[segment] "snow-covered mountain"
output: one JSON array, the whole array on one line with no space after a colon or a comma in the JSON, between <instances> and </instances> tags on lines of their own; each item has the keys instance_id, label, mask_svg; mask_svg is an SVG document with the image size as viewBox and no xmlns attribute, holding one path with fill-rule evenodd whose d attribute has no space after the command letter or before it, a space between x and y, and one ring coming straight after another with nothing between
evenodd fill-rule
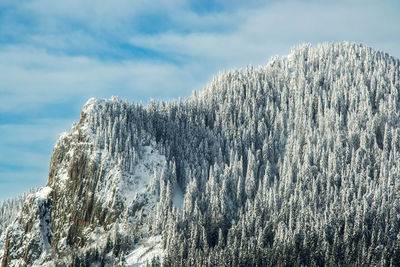
<instances>
[{"instance_id":1,"label":"snow-covered mountain","mask_svg":"<svg viewBox=\"0 0 400 267\"><path fill-rule=\"evenodd\" d=\"M204 90L183 101L159 102L151 101L145 106L124 102L115 97L109 100L90 99L83 108L80 120L69 132L61 135L54 148L47 186L27 196L21 211L0 238L0 259L2 266L146 266L284 266L400 266L400 61L386 54L352 42L317 46L303 45L295 49L286 57L275 57L265 66L219 74Z\"/></svg>"}]
</instances>

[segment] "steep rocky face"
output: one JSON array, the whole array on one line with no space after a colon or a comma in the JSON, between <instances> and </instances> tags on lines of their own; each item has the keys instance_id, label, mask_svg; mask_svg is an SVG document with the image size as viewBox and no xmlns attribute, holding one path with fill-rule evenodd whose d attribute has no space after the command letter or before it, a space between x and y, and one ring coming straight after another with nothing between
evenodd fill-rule
<instances>
[{"instance_id":1,"label":"steep rocky face","mask_svg":"<svg viewBox=\"0 0 400 267\"><path fill-rule=\"evenodd\" d=\"M108 210L102 207L97 198L96 193L98 183L104 178L99 171L98 161L90 160L90 145L81 130L77 129L74 135L66 137L59 141L54 151L51 162L50 169L48 186L54 189L50 195L53 205L53 209L51 210L52 224L53 239L52 246L59 249L66 245L72 247L80 247L84 246L86 241L83 235L83 229L89 225L95 227L100 226L105 228L110 221L117 215L118 211L114 208L112 213L106 211Z\"/></svg>"},{"instance_id":2,"label":"steep rocky face","mask_svg":"<svg viewBox=\"0 0 400 267\"><path fill-rule=\"evenodd\" d=\"M109 245L124 238L124 244L130 244L126 238L135 236L127 233L134 229L140 230L143 224L143 216L152 219L157 197L155 193L154 180L165 166L165 158L158 153L156 149L138 142L135 147L137 152L133 151L135 159L118 155L118 148L113 147L109 150L95 141L96 130L90 122L105 114L101 109L103 105L120 105L118 100L110 101L90 100L83 110L80 122L72 128L70 132L62 135L55 146L51 160L48 183L45 188L28 198L18 219L8 230L5 240L4 253L1 262L3 266L29 266L33 264L44 264L73 265L74 260L71 256L71 251L84 251L95 247L103 253L102 257L98 256L93 256L91 261L112 264L117 254L108 259L105 255L114 247ZM136 238L140 238L142 231L137 231ZM145 158L145 166L140 162L140 158ZM144 143L151 144L143 139Z\"/></svg>"}]
</instances>

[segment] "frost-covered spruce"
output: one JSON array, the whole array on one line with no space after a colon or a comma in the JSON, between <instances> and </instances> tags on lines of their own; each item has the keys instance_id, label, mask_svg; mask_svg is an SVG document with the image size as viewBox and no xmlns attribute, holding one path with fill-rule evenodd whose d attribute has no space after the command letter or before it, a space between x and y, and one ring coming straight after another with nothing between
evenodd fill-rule
<instances>
[{"instance_id":1,"label":"frost-covered spruce","mask_svg":"<svg viewBox=\"0 0 400 267\"><path fill-rule=\"evenodd\" d=\"M121 101L115 97L110 100L90 99L83 109L80 121L70 131L59 138L52 156L49 179L44 195L36 193L29 203L37 203L24 208L17 221L8 228L2 260L2 266L37 265L80 266L135 266L139 264L153 266L268 266L400 266L400 61L386 54L352 42L317 46L303 45L295 49L286 57L274 57L266 66L249 68L219 74L204 90L183 101L161 102L150 101L146 107ZM48 229L46 240L34 229ZM36 243L35 251L27 259L25 254Z\"/></svg>"}]
</instances>

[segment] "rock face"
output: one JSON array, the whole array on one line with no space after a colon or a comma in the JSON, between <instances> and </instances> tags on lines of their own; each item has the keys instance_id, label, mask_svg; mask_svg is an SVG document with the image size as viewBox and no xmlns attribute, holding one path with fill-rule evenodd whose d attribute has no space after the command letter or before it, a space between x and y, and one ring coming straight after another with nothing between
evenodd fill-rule
<instances>
[{"instance_id":1,"label":"rock face","mask_svg":"<svg viewBox=\"0 0 400 267\"><path fill-rule=\"evenodd\" d=\"M80 120L69 132L61 135L54 148L47 186L30 195L17 218L0 237L3 252L0 256L1 266L136 266L148 264L154 266L318 266L399 266L400 260L400 67L400 61L386 54L361 45L345 43L341 44L304 45L293 50L288 57L273 58L267 66L224 73L218 76L199 94L195 93L184 101L158 102L150 101L146 107L121 101L114 97L110 100L90 99L83 108Z\"/></svg>"},{"instance_id":2,"label":"rock face","mask_svg":"<svg viewBox=\"0 0 400 267\"><path fill-rule=\"evenodd\" d=\"M146 138L137 139L135 146L129 143L131 136L126 139L121 135L119 140L132 147L132 151L126 151L112 143L96 143L102 137L96 137L96 130L91 123L99 117L106 115L103 108L113 106L122 112L124 104L116 99L108 101L90 99L83 109L80 122L67 133L61 135L54 149L50 165L48 185L28 198L18 219L7 231L1 265L6 266L55 265L60 266L69 266L88 259L94 264L107 265L121 261L115 251L116 242L120 242L119 246L126 246L125 251L131 246L131 239L139 240L149 235L150 231L144 226L144 218L153 216L157 199L155 182L165 165L165 157L159 154ZM105 121L106 127L112 127L113 122ZM134 228L137 232L131 235ZM83 251L89 251L86 255Z\"/></svg>"}]
</instances>

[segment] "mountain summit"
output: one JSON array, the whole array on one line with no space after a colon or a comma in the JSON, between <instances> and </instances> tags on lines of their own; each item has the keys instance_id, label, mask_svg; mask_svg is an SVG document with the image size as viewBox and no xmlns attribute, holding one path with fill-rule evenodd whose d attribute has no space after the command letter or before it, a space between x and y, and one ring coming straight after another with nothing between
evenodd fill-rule
<instances>
[{"instance_id":1,"label":"mountain summit","mask_svg":"<svg viewBox=\"0 0 400 267\"><path fill-rule=\"evenodd\" d=\"M90 99L83 108L79 122L67 133L62 134L54 147L47 185L27 196L19 214L0 235L0 266L146 266L319 266L400 266L400 61L387 54L355 43L339 44L303 45L293 50L289 56L272 58L266 66L248 68L220 74L202 91L183 101L160 102L150 101L146 106L122 101L115 97L110 100Z\"/></svg>"}]
</instances>

